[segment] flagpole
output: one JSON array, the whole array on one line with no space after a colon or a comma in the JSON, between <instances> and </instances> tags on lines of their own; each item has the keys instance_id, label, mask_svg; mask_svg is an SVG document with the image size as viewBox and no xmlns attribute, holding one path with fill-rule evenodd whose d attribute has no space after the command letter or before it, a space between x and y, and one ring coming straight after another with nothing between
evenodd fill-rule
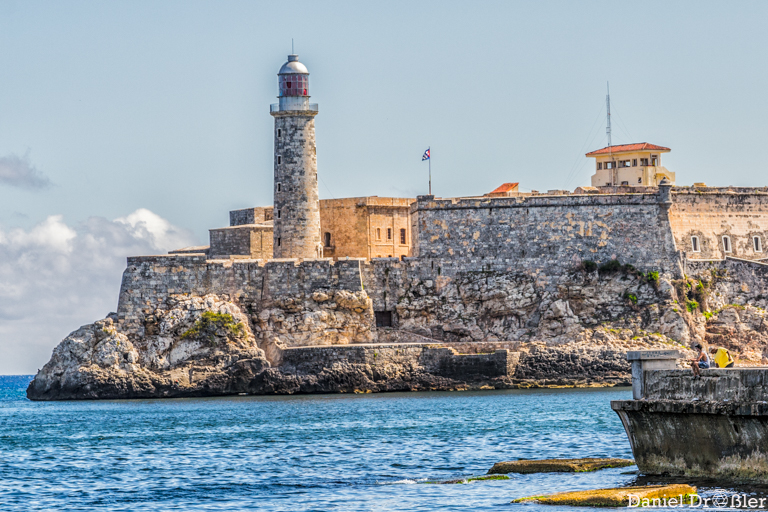
<instances>
[{"instance_id":1,"label":"flagpole","mask_svg":"<svg viewBox=\"0 0 768 512\"><path fill-rule=\"evenodd\" d=\"M432 195L431 188L431 147L428 147L429 155L429 195Z\"/></svg>"}]
</instances>

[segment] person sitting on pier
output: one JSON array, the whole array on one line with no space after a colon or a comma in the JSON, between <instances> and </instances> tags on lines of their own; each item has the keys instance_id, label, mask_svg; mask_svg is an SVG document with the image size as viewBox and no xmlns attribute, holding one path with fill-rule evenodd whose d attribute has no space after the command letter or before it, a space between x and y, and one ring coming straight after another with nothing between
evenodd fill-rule
<instances>
[{"instance_id":1,"label":"person sitting on pier","mask_svg":"<svg viewBox=\"0 0 768 512\"><path fill-rule=\"evenodd\" d=\"M705 351L700 343L696 343L693 347L697 351L698 355L691 362L691 367L694 374L694 378L700 378L700 369L706 369L710 368L711 361L709 355L706 350Z\"/></svg>"}]
</instances>

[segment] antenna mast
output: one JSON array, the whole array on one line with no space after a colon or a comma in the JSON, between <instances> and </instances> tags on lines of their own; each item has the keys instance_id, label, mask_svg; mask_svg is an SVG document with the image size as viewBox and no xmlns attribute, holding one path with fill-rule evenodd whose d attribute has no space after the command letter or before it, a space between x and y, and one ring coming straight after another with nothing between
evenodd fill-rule
<instances>
[{"instance_id":1,"label":"antenna mast","mask_svg":"<svg viewBox=\"0 0 768 512\"><path fill-rule=\"evenodd\" d=\"M607 81L607 95L606 99L607 109L607 126L606 130L608 147L610 148L612 144L611 139L611 122L610 101L610 97L609 84Z\"/></svg>"}]
</instances>

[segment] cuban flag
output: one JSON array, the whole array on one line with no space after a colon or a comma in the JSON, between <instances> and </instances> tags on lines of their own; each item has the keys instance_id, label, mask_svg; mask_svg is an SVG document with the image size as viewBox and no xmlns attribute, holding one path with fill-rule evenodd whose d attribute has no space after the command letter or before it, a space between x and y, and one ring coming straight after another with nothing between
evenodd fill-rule
<instances>
[{"instance_id":1,"label":"cuban flag","mask_svg":"<svg viewBox=\"0 0 768 512\"><path fill-rule=\"evenodd\" d=\"M422 159L422 161L431 159L430 158L430 149L427 149L424 153Z\"/></svg>"}]
</instances>

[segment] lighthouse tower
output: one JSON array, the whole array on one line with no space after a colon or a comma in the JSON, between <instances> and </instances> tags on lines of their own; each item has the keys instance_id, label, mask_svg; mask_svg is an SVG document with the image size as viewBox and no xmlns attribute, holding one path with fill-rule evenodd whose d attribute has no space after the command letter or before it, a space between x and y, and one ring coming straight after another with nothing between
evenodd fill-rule
<instances>
[{"instance_id":1,"label":"lighthouse tower","mask_svg":"<svg viewBox=\"0 0 768 512\"><path fill-rule=\"evenodd\" d=\"M273 258L322 258L314 117L318 112L318 105L309 103L309 73L306 67L298 61L298 55L289 55L288 60L281 68L278 74L279 90L279 103L270 105L270 113L274 118L274 210Z\"/></svg>"}]
</instances>

